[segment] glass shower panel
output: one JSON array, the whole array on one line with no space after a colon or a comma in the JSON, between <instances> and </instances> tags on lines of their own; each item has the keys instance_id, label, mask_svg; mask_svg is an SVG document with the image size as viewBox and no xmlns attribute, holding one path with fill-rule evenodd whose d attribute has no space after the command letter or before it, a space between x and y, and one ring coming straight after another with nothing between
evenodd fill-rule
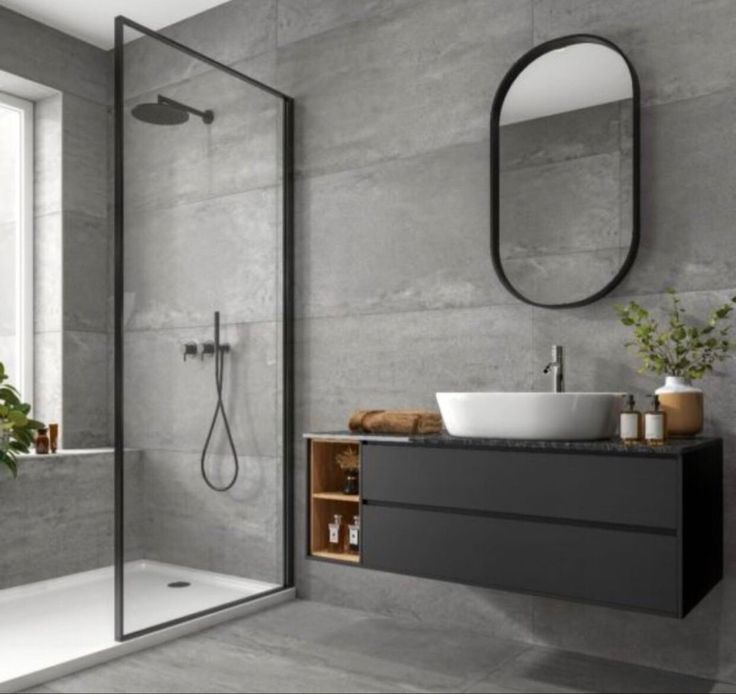
<instances>
[{"instance_id":1,"label":"glass shower panel","mask_svg":"<svg viewBox=\"0 0 736 694\"><path fill-rule=\"evenodd\" d=\"M119 475L119 572L118 637L124 637L279 589L286 583L284 559L284 357L282 345L285 313L283 286L284 107L282 99L183 50L126 26L118 77L122 81L122 141L117 144L122 156L122 256L119 327L120 383L118 437L123 463ZM270 66L262 59L254 67L266 73Z\"/></svg>"}]
</instances>

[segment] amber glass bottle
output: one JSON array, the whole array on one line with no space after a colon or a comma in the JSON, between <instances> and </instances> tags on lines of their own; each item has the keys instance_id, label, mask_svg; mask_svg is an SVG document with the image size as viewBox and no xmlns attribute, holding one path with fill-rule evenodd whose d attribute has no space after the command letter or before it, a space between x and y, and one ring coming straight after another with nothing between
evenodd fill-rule
<instances>
[{"instance_id":1,"label":"amber glass bottle","mask_svg":"<svg viewBox=\"0 0 736 694\"><path fill-rule=\"evenodd\" d=\"M38 432L35 441L35 450L37 454L48 454L50 447L50 443L48 435L48 430L45 428L41 428Z\"/></svg>"}]
</instances>

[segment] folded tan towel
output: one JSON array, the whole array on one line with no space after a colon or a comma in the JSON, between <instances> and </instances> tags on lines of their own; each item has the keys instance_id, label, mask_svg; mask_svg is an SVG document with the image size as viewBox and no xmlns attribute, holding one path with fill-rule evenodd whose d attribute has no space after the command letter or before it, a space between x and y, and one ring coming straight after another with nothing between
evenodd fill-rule
<instances>
[{"instance_id":1,"label":"folded tan towel","mask_svg":"<svg viewBox=\"0 0 736 694\"><path fill-rule=\"evenodd\" d=\"M353 413L349 421L349 427L351 431L370 433L409 434L428 434L442 432L442 422L441 415L437 412L421 410L360 410Z\"/></svg>"}]
</instances>

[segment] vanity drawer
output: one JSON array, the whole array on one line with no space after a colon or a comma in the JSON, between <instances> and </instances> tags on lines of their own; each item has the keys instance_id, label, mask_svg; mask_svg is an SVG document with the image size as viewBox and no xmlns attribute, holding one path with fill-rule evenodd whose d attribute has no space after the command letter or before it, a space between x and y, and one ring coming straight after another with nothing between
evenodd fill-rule
<instances>
[{"instance_id":1,"label":"vanity drawer","mask_svg":"<svg viewBox=\"0 0 736 694\"><path fill-rule=\"evenodd\" d=\"M422 447L418 446L366 444L362 447L361 489L364 500L434 507L670 529L678 528L679 508L678 458L671 457L646 457L537 452L533 451L504 451Z\"/></svg>"},{"instance_id":2,"label":"vanity drawer","mask_svg":"<svg viewBox=\"0 0 736 694\"><path fill-rule=\"evenodd\" d=\"M431 511L365 504L362 511L363 565L368 568L496 588L516 590L656 611L676 615L679 609L677 577L677 540L671 535L552 523L479 516L451 512Z\"/></svg>"}]
</instances>

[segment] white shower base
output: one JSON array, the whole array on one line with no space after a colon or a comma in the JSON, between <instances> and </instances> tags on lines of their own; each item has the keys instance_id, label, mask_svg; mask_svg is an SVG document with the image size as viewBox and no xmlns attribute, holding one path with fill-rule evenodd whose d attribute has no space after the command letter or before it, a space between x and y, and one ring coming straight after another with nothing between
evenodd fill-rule
<instances>
[{"instance_id":1,"label":"white shower base","mask_svg":"<svg viewBox=\"0 0 736 694\"><path fill-rule=\"evenodd\" d=\"M149 635L121 643L115 642L113 632L114 617L113 568L100 569L7 589L0 591L0 691L12 691L152 645L236 616L242 615L293 598L293 591L284 591ZM279 585L145 560L125 564L125 632L129 633L248 597L274 590ZM192 585L185 588L169 588L168 583L184 580Z\"/></svg>"}]
</instances>

